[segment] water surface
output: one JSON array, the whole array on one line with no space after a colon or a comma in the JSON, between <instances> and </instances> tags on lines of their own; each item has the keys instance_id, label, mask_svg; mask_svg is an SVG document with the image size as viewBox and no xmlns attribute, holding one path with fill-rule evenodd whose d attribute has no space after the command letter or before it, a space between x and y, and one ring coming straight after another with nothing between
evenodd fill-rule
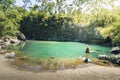
<instances>
[{"instance_id":1,"label":"water surface","mask_svg":"<svg viewBox=\"0 0 120 80\"><path fill-rule=\"evenodd\" d=\"M23 48L20 50L25 53L30 57L33 58L50 58L48 57L53 56L59 58L75 58L84 57L85 55L85 49L86 45L85 43L75 42L63 42L47 41L27 41ZM98 45L89 45L90 49L90 57L92 58L94 57L95 59L98 55L102 54L106 54L110 55L109 50L111 49L108 47L106 47Z\"/></svg>"}]
</instances>

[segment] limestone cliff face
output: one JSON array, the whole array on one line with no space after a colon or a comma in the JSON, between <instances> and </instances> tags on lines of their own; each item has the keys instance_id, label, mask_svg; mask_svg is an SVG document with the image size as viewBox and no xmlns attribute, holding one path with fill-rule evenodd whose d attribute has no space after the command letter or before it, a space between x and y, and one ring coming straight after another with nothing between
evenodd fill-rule
<instances>
[{"instance_id":1,"label":"limestone cliff face","mask_svg":"<svg viewBox=\"0 0 120 80\"><path fill-rule=\"evenodd\" d=\"M74 27L77 27L77 40L79 40L81 42L96 43L94 44L98 43L96 44L110 45L111 45L111 39L110 38L104 39L100 33L100 30L97 29L100 28L95 26L97 25L91 24L92 25L85 23L87 24L80 23L82 24L74 24Z\"/></svg>"},{"instance_id":2,"label":"limestone cliff face","mask_svg":"<svg viewBox=\"0 0 120 80\"><path fill-rule=\"evenodd\" d=\"M73 25L63 28L63 27L59 29L60 28L47 29L49 28L42 29L42 27L39 31L39 32L32 31L34 32L30 33L24 33L27 39L34 40L32 39L37 40L44 40L59 41L71 41L84 42L95 43L99 44L109 42L109 40L107 41L103 39L99 32L94 29L97 27L92 26L94 27L88 26L77 24L73 24Z\"/></svg>"}]
</instances>

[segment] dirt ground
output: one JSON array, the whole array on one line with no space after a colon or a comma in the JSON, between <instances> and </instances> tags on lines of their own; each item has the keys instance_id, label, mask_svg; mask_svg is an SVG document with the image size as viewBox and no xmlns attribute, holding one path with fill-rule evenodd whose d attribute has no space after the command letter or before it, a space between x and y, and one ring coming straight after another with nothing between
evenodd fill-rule
<instances>
[{"instance_id":1,"label":"dirt ground","mask_svg":"<svg viewBox=\"0 0 120 80\"><path fill-rule=\"evenodd\" d=\"M52 72L45 71L43 72L44 71L40 72L34 72L22 70L17 69L16 67L10 66L9 59L4 58L4 55L0 55L0 80L120 80L120 67L115 67L113 66L109 67L105 66L101 66L89 63L82 65L81 64L78 68L74 69L56 70L58 71Z\"/></svg>"}]
</instances>

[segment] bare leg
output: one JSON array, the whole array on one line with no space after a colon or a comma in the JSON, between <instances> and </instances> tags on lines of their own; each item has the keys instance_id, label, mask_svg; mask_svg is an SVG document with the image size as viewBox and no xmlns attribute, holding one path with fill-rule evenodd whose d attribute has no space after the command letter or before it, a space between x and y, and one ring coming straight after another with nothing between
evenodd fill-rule
<instances>
[{"instance_id":1,"label":"bare leg","mask_svg":"<svg viewBox=\"0 0 120 80\"><path fill-rule=\"evenodd\" d=\"M85 55L86 59L88 59L89 55L89 53L86 53L86 57Z\"/></svg>"}]
</instances>

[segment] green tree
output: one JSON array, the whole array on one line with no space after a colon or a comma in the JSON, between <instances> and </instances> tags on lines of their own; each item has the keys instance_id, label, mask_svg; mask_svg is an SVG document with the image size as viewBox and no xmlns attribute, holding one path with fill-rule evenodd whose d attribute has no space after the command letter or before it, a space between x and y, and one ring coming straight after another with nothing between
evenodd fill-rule
<instances>
[{"instance_id":1,"label":"green tree","mask_svg":"<svg viewBox=\"0 0 120 80\"><path fill-rule=\"evenodd\" d=\"M3 3L2 5L2 1L0 5L1 8L0 13L1 11L0 18L0 37L3 37L7 35L10 36L15 36L19 31L19 21L20 21L22 16L20 15L15 6L12 6L12 1L15 1L13 0L9 0L11 1L7 0L4 5Z\"/></svg>"}]
</instances>

